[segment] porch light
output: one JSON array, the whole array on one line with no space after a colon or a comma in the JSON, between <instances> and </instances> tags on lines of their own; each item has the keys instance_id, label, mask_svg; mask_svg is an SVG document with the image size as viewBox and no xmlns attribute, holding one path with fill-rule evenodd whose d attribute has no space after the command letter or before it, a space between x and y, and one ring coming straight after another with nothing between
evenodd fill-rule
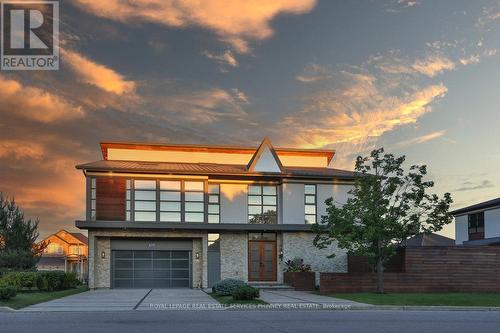
<instances>
[{"instance_id":1,"label":"porch light","mask_svg":"<svg viewBox=\"0 0 500 333\"><path fill-rule=\"evenodd\" d=\"M200 256L199 252L196 252L195 255L195 259L198 260L199 260Z\"/></svg>"},{"instance_id":2,"label":"porch light","mask_svg":"<svg viewBox=\"0 0 500 333\"><path fill-rule=\"evenodd\" d=\"M280 248L279 253L279 258L281 262L283 259L283 250L284 249Z\"/></svg>"},{"instance_id":3,"label":"porch light","mask_svg":"<svg viewBox=\"0 0 500 333\"><path fill-rule=\"evenodd\" d=\"M101 258L104 259L105 259L105 255L106 257L105 252L106 251L102 251L101 254Z\"/></svg>"}]
</instances>

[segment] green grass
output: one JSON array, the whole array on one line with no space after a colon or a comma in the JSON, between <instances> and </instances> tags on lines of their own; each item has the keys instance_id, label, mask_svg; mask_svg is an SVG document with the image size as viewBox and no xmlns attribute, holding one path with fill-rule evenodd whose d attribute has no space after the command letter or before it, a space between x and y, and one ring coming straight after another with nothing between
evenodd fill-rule
<instances>
[{"instance_id":1,"label":"green grass","mask_svg":"<svg viewBox=\"0 0 500 333\"><path fill-rule=\"evenodd\" d=\"M232 296L224 296L216 295L218 294L212 292L207 294L209 295L220 303L224 305L236 305L234 304L243 305L264 305L268 304L268 303L259 299L249 300L233 300Z\"/></svg>"},{"instance_id":2,"label":"green grass","mask_svg":"<svg viewBox=\"0 0 500 333\"><path fill-rule=\"evenodd\" d=\"M0 306L7 306L14 309L18 309L23 308L27 306L51 300L64 297L71 295L80 293L88 290L88 286L79 286L79 287L72 289L57 291L48 292L48 291L43 292L35 291L18 292L14 298L7 300L0 300Z\"/></svg>"},{"instance_id":3,"label":"green grass","mask_svg":"<svg viewBox=\"0 0 500 333\"><path fill-rule=\"evenodd\" d=\"M389 293L385 294L367 293L337 293L328 295L333 297L371 304L377 305L424 306L486 306L491 307L500 306L500 294L490 293Z\"/></svg>"}]
</instances>

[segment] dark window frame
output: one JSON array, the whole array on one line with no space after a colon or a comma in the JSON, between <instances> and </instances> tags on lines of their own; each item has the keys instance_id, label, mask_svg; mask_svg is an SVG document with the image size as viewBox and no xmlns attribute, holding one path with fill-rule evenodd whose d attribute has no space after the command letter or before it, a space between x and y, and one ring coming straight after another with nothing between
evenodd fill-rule
<instances>
[{"instance_id":1,"label":"dark window frame","mask_svg":"<svg viewBox=\"0 0 500 333\"><path fill-rule=\"evenodd\" d=\"M308 224L316 224L317 222L317 185L315 184L304 184L304 215L305 223ZM314 194L310 194L306 193L306 189L305 191L306 186L313 186L314 188ZM315 214L308 214L306 210L308 206L313 206L314 208ZM307 197L313 197L314 199L314 203L312 204L307 202ZM314 217L314 222L310 223L309 223L307 219L308 215L310 217Z\"/></svg>"},{"instance_id":2,"label":"dark window frame","mask_svg":"<svg viewBox=\"0 0 500 333\"><path fill-rule=\"evenodd\" d=\"M274 220L271 224L278 224L278 185L256 184L251 184L247 186L247 209L248 207L247 216L247 220L250 224L251 219L260 214L256 214L250 214L250 207L260 207L260 213L264 214L264 206L271 207L275 207L274 214L269 214L274 216ZM275 197L275 204L273 205L268 204L264 204L264 197ZM275 194L264 194L264 187L271 187L275 189ZM250 193L250 187L260 187L260 194L256 194ZM250 203L250 197L260 197L260 204Z\"/></svg>"},{"instance_id":3,"label":"dark window frame","mask_svg":"<svg viewBox=\"0 0 500 333\"><path fill-rule=\"evenodd\" d=\"M468 232L469 240L473 240L484 239L484 211L480 212L478 212L470 214L468 214Z\"/></svg>"}]
</instances>

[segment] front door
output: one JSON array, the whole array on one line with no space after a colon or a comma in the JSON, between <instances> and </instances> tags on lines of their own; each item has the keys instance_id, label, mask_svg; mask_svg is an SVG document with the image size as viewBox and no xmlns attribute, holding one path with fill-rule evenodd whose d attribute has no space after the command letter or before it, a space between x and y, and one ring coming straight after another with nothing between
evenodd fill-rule
<instances>
[{"instance_id":1,"label":"front door","mask_svg":"<svg viewBox=\"0 0 500 333\"><path fill-rule=\"evenodd\" d=\"M249 266L248 270L249 274L248 281L276 281L277 271L277 256L276 241L263 241L265 240L253 241L250 240L248 244L248 262Z\"/></svg>"}]
</instances>

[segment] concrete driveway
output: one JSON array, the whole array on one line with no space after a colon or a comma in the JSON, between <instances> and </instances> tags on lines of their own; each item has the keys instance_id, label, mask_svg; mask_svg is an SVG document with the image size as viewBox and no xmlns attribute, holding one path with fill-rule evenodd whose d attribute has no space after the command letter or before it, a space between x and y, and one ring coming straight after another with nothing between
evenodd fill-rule
<instances>
[{"instance_id":1,"label":"concrete driveway","mask_svg":"<svg viewBox=\"0 0 500 333\"><path fill-rule=\"evenodd\" d=\"M217 308L219 303L202 291L194 289L112 289L108 290L94 290L26 307L22 311L34 312L38 311L43 312L49 311L72 312L91 312L114 311L147 310L168 309L179 309L192 308L200 304L205 308L210 307Z\"/></svg>"}]
</instances>

